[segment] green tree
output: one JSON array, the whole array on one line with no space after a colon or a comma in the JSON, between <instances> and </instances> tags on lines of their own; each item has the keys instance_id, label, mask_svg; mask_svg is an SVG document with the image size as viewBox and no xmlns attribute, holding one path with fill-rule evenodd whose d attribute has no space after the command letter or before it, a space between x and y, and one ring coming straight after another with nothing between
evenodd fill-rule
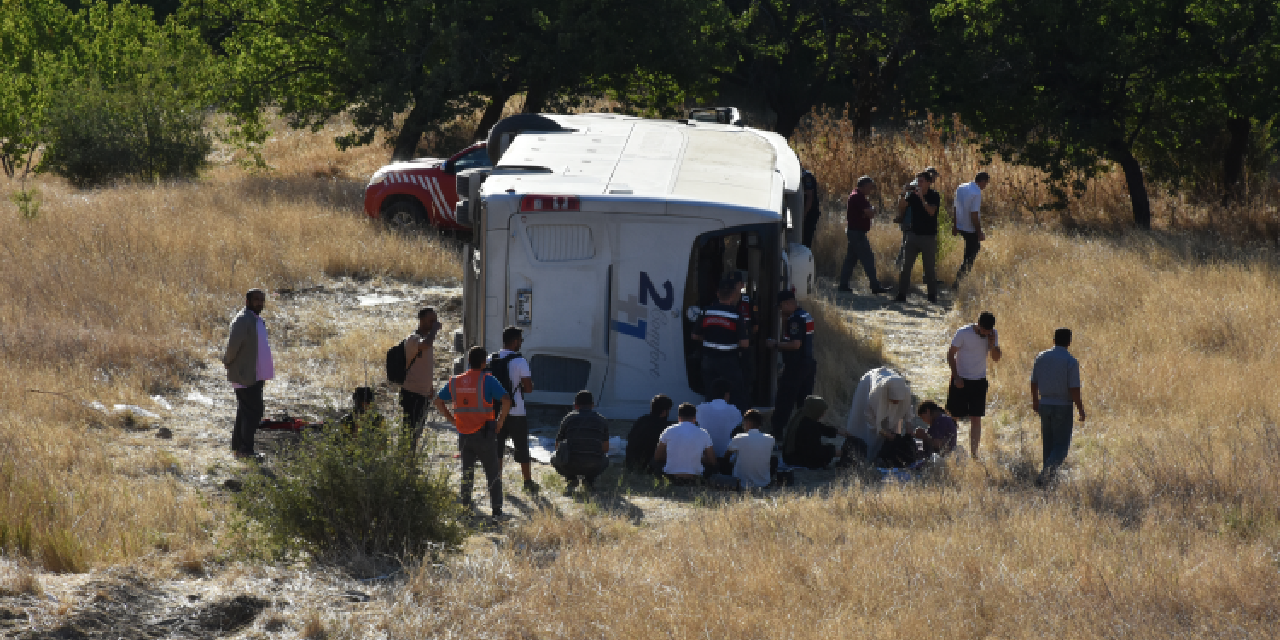
<instances>
[{"instance_id":1,"label":"green tree","mask_svg":"<svg viewBox=\"0 0 1280 640\"><path fill-rule=\"evenodd\" d=\"M935 79L936 103L957 114L986 140L986 151L1045 170L1055 191L1064 198L1066 183L1083 189L1081 179L1107 169L1102 161L1111 160L1123 169L1137 226L1149 227L1151 214L1146 179L1136 151L1144 141L1150 140L1157 125L1184 107L1167 100L1170 87L1188 70L1179 53L1189 45L1189 0L1065 0L1061 2L1038 2L1034 0L950 0L933 12L941 34L934 51L938 61Z\"/></svg>"},{"instance_id":2,"label":"green tree","mask_svg":"<svg viewBox=\"0 0 1280 640\"><path fill-rule=\"evenodd\" d=\"M39 170L56 172L85 187L120 177L163 178L190 176L203 166L211 143L205 131L205 90L211 71L211 53L196 31L171 21L158 26L150 8L122 2L112 5L100 0L77 13L71 23L69 42L59 49L44 53L37 66L38 80L44 97L41 141L46 145Z\"/></svg>"},{"instance_id":3,"label":"green tree","mask_svg":"<svg viewBox=\"0 0 1280 640\"><path fill-rule=\"evenodd\" d=\"M603 87L639 107L662 108L683 98L686 87L698 86L718 40L706 37L704 22L714 17L715 9L694 0L659 0L641 5L623 0L477 0L446 2L442 0L316 0L216 0L189 6L188 16L211 29L227 25L226 38L220 41L232 61L224 90L232 111L254 132L262 106L276 105L294 126L317 126L336 113L349 112L358 131L338 141L341 146L368 144L379 130L395 133L394 157L412 156L422 135L487 104L484 123L493 122L508 98L524 91L529 110L540 109L558 97Z\"/></svg>"},{"instance_id":4,"label":"green tree","mask_svg":"<svg viewBox=\"0 0 1280 640\"><path fill-rule=\"evenodd\" d=\"M894 84L902 62L914 53L917 43L927 36L929 0L726 0L735 17L739 62L724 80L760 92L777 117L776 130L788 138L803 117L816 106L840 106L850 102L857 131L866 133L870 131L872 111Z\"/></svg>"},{"instance_id":5,"label":"green tree","mask_svg":"<svg viewBox=\"0 0 1280 640\"><path fill-rule=\"evenodd\" d=\"M70 45L72 14L61 3L51 0L0 0L0 167L10 179L31 170L33 157L42 141L41 132L44 125L44 113L50 99L41 81L39 69L42 57Z\"/></svg>"}]
</instances>

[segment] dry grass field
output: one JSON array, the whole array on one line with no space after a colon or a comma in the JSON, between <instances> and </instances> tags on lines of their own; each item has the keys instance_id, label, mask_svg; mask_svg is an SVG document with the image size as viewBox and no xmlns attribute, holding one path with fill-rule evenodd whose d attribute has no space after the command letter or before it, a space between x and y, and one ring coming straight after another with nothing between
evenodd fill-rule
<instances>
[{"instance_id":1,"label":"dry grass field","mask_svg":"<svg viewBox=\"0 0 1280 640\"><path fill-rule=\"evenodd\" d=\"M332 131L316 135L282 129L265 149L271 172L248 173L233 165L217 167L199 182L159 185L126 185L84 192L50 177L34 181L42 202L35 220L22 219L8 200L18 184L0 184L5 203L0 228L0 391L7 403L0 417L0 548L35 558L48 570L74 570L206 542L213 527L209 505L157 470L154 461L109 449L120 422L85 407L86 402L148 405L148 396L176 387L193 361L193 349L205 350L242 302L243 291L254 286L270 290L304 285L324 275L386 276L447 281L455 276L454 257L433 240L386 235L360 213L365 179L384 159L381 148L343 154L332 148Z\"/></svg>"},{"instance_id":2,"label":"dry grass field","mask_svg":"<svg viewBox=\"0 0 1280 640\"><path fill-rule=\"evenodd\" d=\"M1006 358L991 369L992 401L982 460L948 466L910 484L867 484L855 477L812 495L778 492L763 499L709 496L687 519L645 525L601 507L571 514L548 511L506 530L499 543L414 569L384 609L369 615L308 612L307 637L446 637L1039 638L1272 637L1280 615L1280 377L1275 373L1280 311L1273 253L1238 241L1245 229L1264 242L1279 217L1274 183L1245 209L1221 210L1178 196L1155 197L1156 231L1123 231L1128 214L1122 179L1105 175L1063 214L1034 211L1046 197L1033 172L996 162L984 202L990 233L973 275L958 292L954 325L994 311ZM0 223L0 391L8 400L0 428L0 548L54 571L74 571L212 544L221 508L168 478L159 464L113 446L122 425L82 406L84 401L137 402L180 383L195 351L207 348L249 286L294 287L329 273L445 280L454 274L453 257L432 241L383 235L358 213L364 177L383 161L382 149L335 152L326 135L280 131L267 150L270 173L246 173L228 163L196 183L78 191L48 178L37 183L44 199L37 220L22 220L9 205ZM937 165L946 197L983 165L968 145L948 144L933 130L852 143L836 121L811 128L795 140L803 159L823 180L832 204L816 247L821 274L832 277L844 255L841 198L857 176L868 172L887 186L905 182L912 169ZM1038 423L1030 411L1027 384L1031 361L1061 325L1075 330L1089 420L1078 426L1065 475L1051 490L1032 483L1040 461ZM852 324L822 348L821 392L844 404L857 374L880 358L880 336ZM880 221L872 235L884 279L896 251L898 232ZM825 303L811 309L827 335L849 319ZM0 592L39 589L26 572L0 582ZM940 274L949 282L960 258L957 246L945 249Z\"/></svg>"}]
</instances>

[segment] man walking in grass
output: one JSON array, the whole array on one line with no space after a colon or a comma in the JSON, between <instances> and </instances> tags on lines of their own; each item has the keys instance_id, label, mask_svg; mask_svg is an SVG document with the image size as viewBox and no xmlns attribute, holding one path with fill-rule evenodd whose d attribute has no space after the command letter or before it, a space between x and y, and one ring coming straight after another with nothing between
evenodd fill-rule
<instances>
[{"instance_id":1,"label":"man walking in grass","mask_svg":"<svg viewBox=\"0 0 1280 640\"><path fill-rule=\"evenodd\" d=\"M980 443L982 418L985 414L985 406L988 387L986 372L988 353L993 362L998 362L1002 356L995 327L995 318L993 314L983 311L978 322L961 328L955 335L946 357L951 373L946 409L955 419L970 418L970 449L973 456L977 456Z\"/></svg>"},{"instance_id":2,"label":"man walking in grass","mask_svg":"<svg viewBox=\"0 0 1280 640\"><path fill-rule=\"evenodd\" d=\"M233 387L237 401L237 412L231 440L231 448L236 458L261 460L255 450L255 434L264 414L263 392L265 381L274 378L273 360L269 345L266 326L260 315L265 306L266 293L260 289L251 289L245 295L245 306L231 323L227 344L222 361L227 371L227 376Z\"/></svg>"},{"instance_id":3,"label":"man walking in grass","mask_svg":"<svg viewBox=\"0 0 1280 640\"><path fill-rule=\"evenodd\" d=\"M955 215L953 225L953 231L963 237L964 243L963 262L956 276L955 285L957 288L960 282L970 271L980 249L981 242L985 240L980 212L982 194L989 182L989 174L980 171L972 182L963 184L955 191L954 207Z\"/></svg>"},{"instance_id":4,"label":"man walking in grass","mask_svg":"<svg viewBox=\"0 0 1280 640\"><path fill-rule=\"evenodd\" d=\"M1034 362L1030 385L1033 411L1040 415L1043 453L1043 468L1036 484L1041 485L1051 480L1052 476L1067 457L1073 430L1072 404L1078 411L1080 420L1085 422L1086 414L1082 406L1079 363L1068 351L1072 338L1071 329L1059 328L1054 333L1054 348L1039 353Z\"/></svg>"}]
</instances>

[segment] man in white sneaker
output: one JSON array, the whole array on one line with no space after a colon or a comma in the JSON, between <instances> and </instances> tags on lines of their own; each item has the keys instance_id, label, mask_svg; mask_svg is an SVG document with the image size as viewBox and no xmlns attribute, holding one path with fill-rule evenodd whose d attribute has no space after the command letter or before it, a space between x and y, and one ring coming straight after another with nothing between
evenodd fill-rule
<instances>
[{"instance_id":1,"label":"man in white sneaker","mask_svg":"<svg viewBox=\"0 0 1280 640\"><path fill-rule=\"evenodd\" d=\"M970 418L970 455L977 456L980 442L982 418L985 414L985 406L988 387L986 372L988 353L993 362L998 362L1002 356L995 328L995 316L989 312L983 311L978 322L961 328L955 335L946 356L951 374L946 410L954 419Z\"/></svg>"}]
</instances>

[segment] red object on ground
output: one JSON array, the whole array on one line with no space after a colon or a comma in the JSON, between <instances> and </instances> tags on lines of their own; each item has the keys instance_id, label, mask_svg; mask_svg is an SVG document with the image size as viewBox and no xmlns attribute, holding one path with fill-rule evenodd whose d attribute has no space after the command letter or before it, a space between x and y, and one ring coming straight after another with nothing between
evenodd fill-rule
<instances>
[{"instance_id":1,"label":"red object on ground","mask_svg":"<svg viewBox=\"0 0 1280 640\"><path fill-rule=\"evenodd\" d=\"M286 417L275 419L264 419L258 428L270 430L279 430L300 431L312 425L311 424L298 418Z\"/></svg>"}]
</instances>

